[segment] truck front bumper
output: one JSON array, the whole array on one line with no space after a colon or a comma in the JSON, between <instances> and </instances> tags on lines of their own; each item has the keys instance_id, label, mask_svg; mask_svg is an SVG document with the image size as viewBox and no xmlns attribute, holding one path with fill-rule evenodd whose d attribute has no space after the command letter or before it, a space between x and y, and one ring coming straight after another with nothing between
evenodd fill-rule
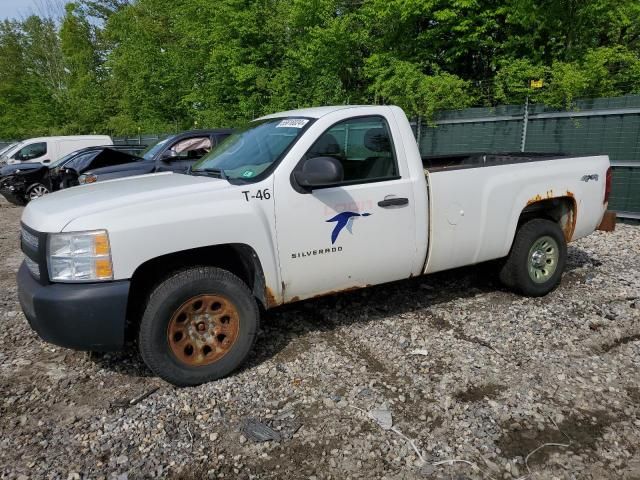
<instances>
[{"instance_id":1,"label":"truck front bumper","mask_svg":"<svg viewBox=\"0 0 640 480\"><path fill-rule=\"evenodd\" d=\"M30 325L44 341L64 347L79 350L106 351L123 349L124 344L127 304L130 285L130 281L118 281L105 283L73 284L55 284L43 285L37 282L23 262L17 276L19 300L23 311Z\"/></svg>"}]
</instances>

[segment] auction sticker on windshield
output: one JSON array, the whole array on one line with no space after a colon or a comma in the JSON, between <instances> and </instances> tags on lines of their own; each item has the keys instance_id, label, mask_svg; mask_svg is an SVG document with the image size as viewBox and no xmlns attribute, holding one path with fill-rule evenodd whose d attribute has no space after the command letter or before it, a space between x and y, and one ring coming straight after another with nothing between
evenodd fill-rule
<instances>
[{"instance_id":1,"label":"auction sticker on windshield","mask_svg":"<svg viewBox=\"0 0 640 480\"><path fill-rule=\"evenodd\" d=\"M285 119L287 120L283 120L275 127L278 128L302 128L310 121L307 119Z\"/></svg>"}]
</instances>

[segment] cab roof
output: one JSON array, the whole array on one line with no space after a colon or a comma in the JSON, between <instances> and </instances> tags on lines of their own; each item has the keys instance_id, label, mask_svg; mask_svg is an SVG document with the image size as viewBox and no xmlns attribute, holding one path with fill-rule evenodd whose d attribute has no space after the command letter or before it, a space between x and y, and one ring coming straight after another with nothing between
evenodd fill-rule
<instances>
[{"instance_id":1,"label":"cab roof","mask_svg":"<svg viewBox=\"0 0 640 480\"><path fill-rule=\"evenodd\" d=\"M81 140L88 139L107 140L111 141L111 137L107 135L72 135L68 136L56 136L38 137L28 138L18 143L33 142L53 141L60 140Z\"/></svg>"},{"instance_id":2,"label":"cab roof","mask_svg":"<svg viewBox=\"0 0 640 480\"><path fill-rule=\"evenodd\" d=\"M304 117L317 119L336 111L347 109L380 107L380 105L343 105L339 106L327 106L307 108L293 110L271 114L259 118L256 120L261 120L273 118L290 117Z\"/></svg>"}]
</instances>

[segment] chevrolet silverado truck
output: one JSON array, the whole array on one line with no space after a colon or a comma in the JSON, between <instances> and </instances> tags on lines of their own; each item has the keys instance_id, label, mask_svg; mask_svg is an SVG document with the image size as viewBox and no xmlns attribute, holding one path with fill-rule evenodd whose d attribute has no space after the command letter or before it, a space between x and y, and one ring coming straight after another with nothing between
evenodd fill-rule
<instances>
[{"instance_id":1,"label":"chevrolet silverado truck","mask_svg":"<svg viewBox=\"0 0 640 480\"><path fill-rule=\"evenodd\" d=\"M50 194L29 204L22 215L21 247L26 257L18 273L19 299L29 324L46 341L69 348L100 351L124 348L125 340L133 337L148 367L166 381L183 386L200 384L229 374L242 363L251 351L258 330L260 311L296 301L498 259L499 276L506 286L527 296L542 296L558 286L567 256L567 243L592 233L599 225L607 209L611 177L607 156L575 157L537 154L471 154L422 159L410 124L401 108L390 106L340 106L296 110L262 117L232 135L185 174L160 173L97 183Z\"/></svg>"}]
</instances>

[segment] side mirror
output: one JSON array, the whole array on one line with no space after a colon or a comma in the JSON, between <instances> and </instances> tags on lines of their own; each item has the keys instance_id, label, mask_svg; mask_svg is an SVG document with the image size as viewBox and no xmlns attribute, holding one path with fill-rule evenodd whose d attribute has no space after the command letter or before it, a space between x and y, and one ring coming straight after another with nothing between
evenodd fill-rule
<instances>
[{"instance_id":1,"label":"side mirror","mask_svg":"<svg viewBox=\"0 0 640 480\"><path fill-rule=\"evenodd\" d=\"M179 155L173 150L169 149L170 150L167 150L161 154L160 160L165 161L170 161Z\"/></svg>"},{"instance_id":2,"label":"side mirror","mask_svg":"<svg viewBox=\"0 0 640 480\"><path fill-rule=\"evenodd\" d=\"M309 190L316 188L329 187L338 183L344 179L344 171L341 162L334 158L326 157L315 157L305 160L300 169L294 172L294 177L297 183L302 187Z\"/></svg>"}]
</instances>

